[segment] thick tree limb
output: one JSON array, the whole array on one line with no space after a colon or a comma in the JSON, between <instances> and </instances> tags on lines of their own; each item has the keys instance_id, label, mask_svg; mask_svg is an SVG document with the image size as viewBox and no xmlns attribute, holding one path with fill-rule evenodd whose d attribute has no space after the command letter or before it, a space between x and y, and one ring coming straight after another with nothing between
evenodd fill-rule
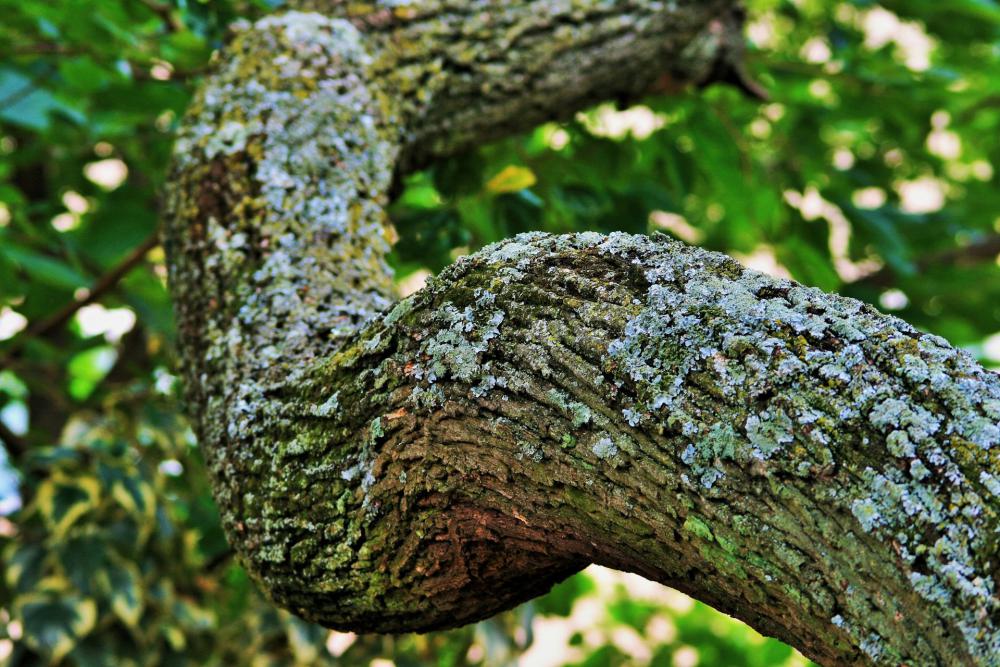
<instances>
[{"instance_id":1,"label":"thick tree limb","mask_svg":"<svg viewBox=\"0 0 1000 667\"><path fill-rule=\"evenodd\" d=\"M337 19L299 12L262 20L236 38L216 75L199 95L178 141L167 241L189 396L229 539L257 581L280 605L332 627L362 631L427 630L472 622L531 597L590 562L630 570L690 593L829 664L999 665L1000 380L945 343L851 300L749 272L728 258L660 239L622 235L521 236L461 260L416 295L397 304L385 260L383 208L394 171L605 98L647 90L667 69L678 80L701 81L721 49L716 17L732 3L583 2L440 2L389 3L375 14L346 17L343 3L327 3Z\"/></svg>"}]
</instances>

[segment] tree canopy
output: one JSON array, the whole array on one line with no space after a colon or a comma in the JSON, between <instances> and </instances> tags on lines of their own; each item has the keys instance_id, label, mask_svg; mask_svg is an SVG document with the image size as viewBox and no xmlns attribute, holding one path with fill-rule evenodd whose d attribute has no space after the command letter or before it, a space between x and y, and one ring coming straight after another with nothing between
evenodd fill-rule
<instances>
[{"instance_id":1,"label":"tree canopy","mask_svg":"<svg viewBox=\"0 0 1000 667\"><path fill-rule=\"evenodd\" d=\"M64 2L5 2L0 90L0 430L7 454L0 476L0 538L7 567L0 589L0 624L11 638L14 665L41 659L72 664L251 662L334 662L328 644L349 664L381 656L403 663L493 664L531 649L531 620L575 614L608 579L579 574L536 603L467 629L394 639L337 637L273 608L257 594L225 544L194 438L182 416L176 372L174 322L166 294L163 254L157 243L159 203L177 123L232 21L278 10L267 2ZM747 67L771 97L763 103L724 86L670 91L627 110L605 103L573 119L451 157L405 179L391 212L396 237L392 257L403 291L412 291L459 256L526 230L662 232L815 286L860 298L996 363L995 334L1000 328L1000 197L993 165L998 148L1000 6L988 1L947 3L793 2L749 2ZM568 640L581 664L687 660L692 648L704 664L771 664L797 659L781 644L766 642L708 610L659 595L656 603L614 589L595 633L576 628Z\"/></svg>"}]
</instances>

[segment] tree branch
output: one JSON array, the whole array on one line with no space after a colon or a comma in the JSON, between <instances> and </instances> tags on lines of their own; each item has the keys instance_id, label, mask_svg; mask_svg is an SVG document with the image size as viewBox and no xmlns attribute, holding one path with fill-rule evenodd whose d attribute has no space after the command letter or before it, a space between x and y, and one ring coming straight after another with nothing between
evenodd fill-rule
<instances>
[{"instance_id":1,"label":"tree branch","mask_svg":"<svg viewBox=\"0 0 1000 667\"><path fill-rule=\"evenodd\" d=\"M450 2L429 0L395 11L351 15L353 5L318 1L341 19L294 12L260 21L233 41L219 69L196 99L179 137L169 192L166 243L188 396L228 538L250 573L274 600L303 616L340 629L389 632L442 628L473 621L530 598L590 562L633 571L692 594L830 665L999 664L998 531L1000 513L1000 379L948 344L859 303L746 270L730 259L665 240L623 235L523 235L462 259L409 299L396 303L385 255L384 207L394 172L596 101L647 90L667 69L676 80L702 81L722 47L713 17L733 3L500 3L472 12Z\"/></svg>"}]
</instances>

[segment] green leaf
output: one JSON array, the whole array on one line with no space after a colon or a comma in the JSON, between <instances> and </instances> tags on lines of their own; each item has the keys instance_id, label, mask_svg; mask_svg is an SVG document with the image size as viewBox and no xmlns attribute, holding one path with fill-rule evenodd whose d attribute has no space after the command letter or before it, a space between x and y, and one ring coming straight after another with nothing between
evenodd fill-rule
<instances>
[{"instance_id":1,"label":"green leaf","mask_svg":"<svg viewBox=\"0 0 1000 667\"><path fill-rule=\"evenodd\" d=\"M89 476L66 477L63 473L58 473L43 481L38 490L36 498L39 510L51 529L54 537L61 538L78 519L96 506L100 497L100 487L96 478Z\"/></svg>"},{"instance_id":2,"label":"green leaf","mask_svg":"<svg viewBox=\"0 0 1000 667\"><path fill-rule=\"evenodd\" d=\"M490 179L486 184L487 191L496 194L508 193L526 189L531 187L537 182L537 178L532 170L526 167L514 165L508 165Z\"/></svg>"},{"instance_id":3,"label":"green leaf","mask_svg":"<svg viewBox=\"0 0 1000 667\"><path fill-rule=\"evenodd\" d=\"M841 283L839 276L830 261L828 254L817 250L814 246L800 238L792 236L776 247L776 255L781 264L790 270L794 278L808 285L814 286L827 291L835 290Z\"/></svg>"},{"instance_id":4,"label":"green leaf","mask_svg":"<svg viewBox=\"0 0 1000 667\"><path fill-rule=\"evenodd\" d=\"M112 495L118 503L137 518L151 523L156 508L155 495L151 486L138 476L123 475L112 485Z\"/></svg>"},{"instance_id":5,"label":"green leaf","mask_svg":"<svg viewBox=\"0 0 1000 667\"><path fill-rule=\"evenodd\" d=\"M116 349L109 345L101 345L81 352L73 356L67 365L67 374L69 378L68 391L71 397L77 400L83 400L90 396L101 381L111 369L117 359L118 353Z\"/></svg>"},{"instance_id":6,"label":"green leaf","mask_svg":"<svg viewBox=\"0 0 1000 667\"><path fill-rule=\"evenodd\" d=\"M180 599L176 599L171 606L171 612L173 617L181 626L189 631L210 631L214 629L217 624L217 618L214 612L209 609L202 608L186 600Z\"/></svg>"},{"instance_id":7,"label":"green leaf","mask_svg":"<svg viewBox=\"0 0 1000 667\"><path fill-rule=\"evenodd\" d=\"M62 569L69 581L82 593L87 596L93 596L97 594L100 582L98 574L106 571L109 546L102 536L98 534L85 534L75 535L59 545L59 558Z\"/></svg>"},{"instance_id":8,"label":"green leaf","mask_svg":"<svg viewBox=\"0 0 1000 667\"><path fill-rule=\"evenodd\" d=\"M107 572L111 588L111 603L113 612L127 625L133 628L137 627L144 608L142 582L137 568L132 563L124 563L113 567Z\"/></svg>"},{"instance_id":9,"label":"green leaf","mask_svg":"<svg viewBox=\"0 0 1000 667\"><path fill-rule=\"evenodd\" d=\"M0 255L5 256L7 260L15 264L33 279L50 286L59 288L74 289L87 285L89 281L86 277L73 268L61 261L29 249L10 244L0 247Z\"/></svg>"},{"instance_id":10,"label":"green leaf","mask_svg":"<svg viewBox=\"0 0 1000 667\"><path fill-rule=\"evenodd\" d=\"M101 89L112 79L112 75L104 68L95 63L89 56L79 56L61 60L58 67L60 74L67 85L71 88L84 93L94 92Z\"/></svg>"},{"instance_id":11,"label":"green leaf","mask_svg":"<svg viewBox=\"0 0 1000 667\"><path fill-rule=\"evenodd\" d=\"M25 544L19 546L12 544L5 555L5 577L7 584L19 592L26 592L35 587L44 575L47 552L40 544Z\"/></svg>"},{"instance_id":12,"label":"green leaf","mask_svg":"<svg viewBox=\"0 0 1000 667\"><path fill-rule=\"evenodd\" d=\"M72 594L49 595L41 594L18 599L17 612L22 622L25 641L48 658L50 663L56 663L72 650L79 640L86 635L94 628L97 618L97 608L94 601Z\"/></svg>"},{"instance_id":13,"label":"green leaf","mask_svg":"<svg viewBox=\"0 0 1000 667\"><path fill-rule=\"evenodd\" d=\"M51 121L51 113L62 112L79 122L83 118L76 109L62 101L36 81L15 70L8 68L0 68L0 119L31 130L42 131L48 129Z\"/></svg>"},{"instance_id":14,"label":"green leaf","mask_svg":"<svg viewBox=\"0 0 1000 667\"><path fill-rule=\"evenodd\" d=\"M540 598L535 602L538 613L554 615L566 617L570 615L574 603L579 598L594 591L595 587L590 577L584 573L579 573L570 577L553 587L548 594Z\"/></svg>"},{"instance_id":15,"label":"green leaf","mask_svg":"<svg viewBox=\"0 0 1000 667\"><path fill-rule=\"evenodd\" d=\"M454 197L468 195L478 192L483 186L483 174L486 163L478 150L472 150L449 159L443 160L433 168L433 180L438 191L445 197Z\"/></svg>"},{"instance_id":16,"label":"green leaf","mask_svg":"<svg viewBox=\"0 0 1000 667\"><path fill-rule=\"evenodd\" d=\"M541 229L543 210L538 199L525 190L499 195L494 201L494 214L496 227L503 231L504 236L512 236L519 233Z\"/></svg>"},{"instance_id":17,"label":"green leaf","mask_svg":"<svg viewBox=\"0 0 1000 667\"><path fill-rule=\"evenodd\" d=\"M845 213L854 225L857 236L872 243L893 270L904 276L914 275L916 268L912 259L912 252L899 222L899 216L895 216L889 207L873 210L857 208L852 205L841 204Z\"/></svg>"}]
</instances>

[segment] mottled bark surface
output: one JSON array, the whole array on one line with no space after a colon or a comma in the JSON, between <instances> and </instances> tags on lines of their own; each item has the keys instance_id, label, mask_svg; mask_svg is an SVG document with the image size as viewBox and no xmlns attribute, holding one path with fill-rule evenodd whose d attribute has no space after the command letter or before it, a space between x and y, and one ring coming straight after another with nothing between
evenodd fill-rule
<instances>
[{"instance_id":1,"label":"mottled bark surface","mask_svg":"<svg viewBox=\"0 0 1000 667\"><path fill-rule=\"evenodd\" d=\"M521 236L459 261L416 295L397 304L385 257L384 205L393 174L473 143L573 111L599 98L635 96L662 78L697 81L710 71L731 26L729 2L452 2L441 0L358 8L336 2L300 4L330 14L288 13L245 26L198 97L181 132L169 202L168 250L189 398L227 532L253 577L280 605L332 627L362 631L430 630L475 621L534 596L590 562L632 571L683 590L796 646L824 664L999 665L1000 647L998 512L1000 508L1000 380L942 341L861 304L749 271L727 258L663 239L621 235Z\"/></svg>"}]
</instances>

